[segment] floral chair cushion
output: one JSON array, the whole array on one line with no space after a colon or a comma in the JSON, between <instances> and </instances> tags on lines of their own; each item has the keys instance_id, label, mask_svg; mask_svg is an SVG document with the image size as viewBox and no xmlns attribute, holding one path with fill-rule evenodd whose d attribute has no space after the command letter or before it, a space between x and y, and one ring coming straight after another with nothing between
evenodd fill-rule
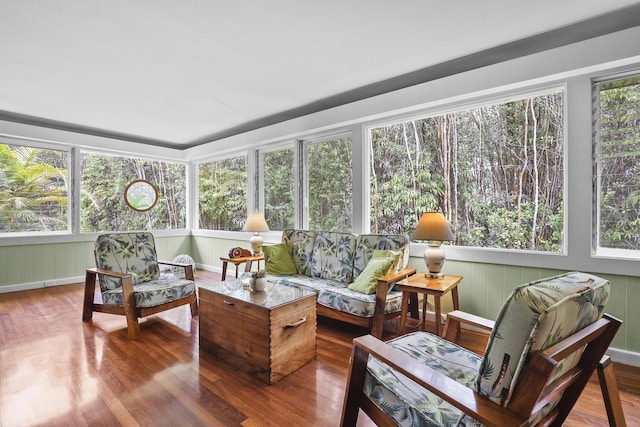
<instances>
[{"instance_id":1,"label":"floral chair cushion","mask_svg":"<svg viewBox=\"0 0 640 427\"><path fill-rule=\"evenodd\" d=\"M94 249L95 258L97 268L131 274L134 285L158 279L160 274L153 235L147 232L137 233L112 233L99 235L95 240ZM119 279L99 275L100 286L102 291L111 290L120 287Z\"/></svg>"},{"instance_id":2,"label":"floral chair cushion","mask_svg":"<svg viewBox=\"0 0 640 427\"><path fill-rule=\"evenodd\" d=\"M353 258L355 250L356 238L354 234L318 231L317 233L312 258L310 263L311 269L311 277L317 277L347 284L352 283L353 262Z\"/></svg>"},{"instance_id":3,"label":"floral chair cushion","mask_svg":"<svg viewBox=\"0 0 640 427\"><path fill-rule=\"evenodd\" d=\"M192 280L181 279L177 280L174 278L166 279L163 278L153 281L137 284L133 286L134 296L137 307L151 307L177 300L181 298L189 296L195 292L195 284ZM114 288L102 292L103 304L111 306L123 306L123 296L122 287Z\"/></svg>"},{"instance_id":4,"label":"floral chair cushion","mask_svg":"<svg viewBox=\"0 0 640 427\"><path fill-rule=\"evenodd\" d=\"M283 231L282 238L282 243L288 243L292 244L292 258L299 274L307 276L311 276L311 263L316 237L316 232L312 231L292 229L287 229Z\"/></svg>"},{"instance_id":5,"label":"floral chair cushion","mask_svg":"<svg viewBox=\"0 0 640 427\"><path fill-rule=\"evenodd\" d=\"M359 235L357 238L355 253L353 260L353 281L365 269L372 256L374 250L388 250L399 251L403 253L402 258L402 262L398 263L397 271L406 266L409 258L409 237L405 235L386 235L370 234L368 235Z\"/></svg>"},{"instance_id":6,"label":"floral chair cushion","mask_svg":"<svg viewBox=\"0 0 640 427\"><path fill-rule=\"evenodd\" d=\"M579 330L601 318L609 295L609 281L585 273L573 272L532 282L515 289L501 309L490 337L476 383L476 391L503 405L507 405L529 352L539 350L544 350ZM563 373L572 367L567 363L562 368ZM552 409L551 404L544 412ZM578 360L579 354L573 359Z\"/></svg>"},{"instance_id":7,"label":"floral chair cushion","mask_svg":"<svg viewBox=\"0 0 640 427\"><path fill-rule=\"evenodd\" d=\"M374 357L370 357L367 367L367 375L365 379L364 392L379 407L393 418L398 425L411 427L426 426L442 426L457 425L463 413L459 410L391 368ZM414 332L389 341L387 343L442 374L469 388L473 387L482 358L474 353L439 337L425 332Z\"/></svg>"}]
</instances>

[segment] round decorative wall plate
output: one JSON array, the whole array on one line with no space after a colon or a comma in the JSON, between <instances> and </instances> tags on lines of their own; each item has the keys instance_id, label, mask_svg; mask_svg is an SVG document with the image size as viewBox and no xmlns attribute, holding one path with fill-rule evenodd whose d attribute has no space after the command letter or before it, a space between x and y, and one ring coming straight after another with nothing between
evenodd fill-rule
<instances>
[{"instance_id":1,"label":"round decorative wall plate","mask_svg":"<svg viewBox=\"0 0 640 427\"><path fill-rule=\"evenodd\" d=\"M137 179L128 184L124 191L124 195L125 203L132 209L139 212L145 212L154 207L157 202L158 194L156 187L151 182L141 179Z\"/></svg>"}]
</instances>

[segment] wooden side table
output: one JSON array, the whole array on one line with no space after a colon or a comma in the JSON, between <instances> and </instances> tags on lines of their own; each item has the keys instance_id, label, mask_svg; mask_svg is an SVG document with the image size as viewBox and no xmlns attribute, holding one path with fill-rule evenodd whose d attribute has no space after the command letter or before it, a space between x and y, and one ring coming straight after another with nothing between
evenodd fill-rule
<instances>
[{"instance_id":1,"label":"wooden side table","mask_svg":"<svg viewBox=\"0 0 640 427\"><path fill-rule=\"evenodd\" d=\"M400 281L396 282L396 289L402 290L402 307L400 323L401 333L405 333L407 317L409 307L410 299L415 298L414 302L417 309L417 293L424 294L424 298L422 312L421 329L424 330L426 314L426 304L428 295L433 295L435 304L435 327L437 336L441 336L442 330L441 297L451 291L454 309L458 311L459 307L458 291L457 286L463 278L462 276L446 275L440 278L435 278L425 277L424 273L417 273Z\"/></svg>"},{"instance_id":2,"label":"wooden side table","mask_svg":"<svg viewBox=\"0 0 640 427\"><path fill-rule=\"evenodd\" d=\"M252 264L253 260L258 262L258 269L260 269L260 261L264 259L264 255L251 255L253 256L231 258L225 257L219 257L223 264L222 275L222 281L226 280L227 267L229 262L233 263L235 266L235 277L238 278L238 266L243 263L246 263L245 272L251 271Z\"/></svg>"}]
</instances>

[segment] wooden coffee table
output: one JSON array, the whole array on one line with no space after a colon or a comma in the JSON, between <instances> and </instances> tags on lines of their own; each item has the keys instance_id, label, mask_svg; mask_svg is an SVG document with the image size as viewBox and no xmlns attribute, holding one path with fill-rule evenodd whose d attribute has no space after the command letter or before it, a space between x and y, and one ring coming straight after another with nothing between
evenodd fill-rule
<instances>
[{"instance_id":1,"label":"wooden coffee table","mask_svg":"<svg viewBox=\"0 0 640 427\"><path fill-rule=\"evenodd\" d=\"M252 293L248 289L248 277L199 285L199 337L200 347L211 352L240 369L256 375L267 383L272 384L304 365L316 357L316 293L310 290L278 283L268 283L265 291Z\"/></svg>"}]
</instances>

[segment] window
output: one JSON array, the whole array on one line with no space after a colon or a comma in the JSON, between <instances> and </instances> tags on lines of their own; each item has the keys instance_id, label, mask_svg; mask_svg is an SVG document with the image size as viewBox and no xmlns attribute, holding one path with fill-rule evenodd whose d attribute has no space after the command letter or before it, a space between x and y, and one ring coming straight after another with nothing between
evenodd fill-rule
<instances>
[{"instance_id":1,"label":"window","mask_svg":"<svg viewBox=\"0 0 640 427\"><path fill-rule=\"evenodd\" d=\"M247 215L247 165L246 156L239 156L200 164L198 170L198 199L199 225L201 229L234 231L241 231Z\"/></svg>"},{"instance_id":2,"label":"window","mask_svg":"<svg viewBox=\"0 0 640 427\"><path fill-rule=\"evenodd\" d=\"M40 232L65 231L70 229L69 218L69 200L68 175L69 151L41 148L33 146L2 143L0 147L0 233L21 232Z\"/></svg>"},{"instance_id":3,"label":"window","mask_svg":"<svg viewBox=\"0 0 640 427\"><path fill-rule=\"evenodd\" d=\"M370 180L370 219L372 233L412 233L422 212L435 210L442 211L450 221L455 234L455 245L555 252L563 251L564 223L563 219L564 193L563 159L564 131L564 96L561 90L523 99L404 121L370 129L369 136L371 155Z\"/></svg>"},{"instance_id":4,"label":"window","mask_svg":"<svg viewBox=\"0 0 640 427\"><path fill-rule=\"evenodd\" d=\"M185 164L142 159L131 157L113 156L86 152L82 153L81 178L81 202L80 215L82 232L181 229L186 228L186 168ZM137 212L126 205L124 198L124 191L128 184L137 179L146 179L155 185L158 191L158 201L153 208L145 212Z\"/></svg>"},{"instance_id":5,"label":"window","mask_svg":"<svg viewBox=\"0 0 640 427\"><path fill-rule=\"evenodd\" d=\"M352 142L350 137L313 142L306 145L308 178L306 194L308 198L308 228L315 230L322 230L346 232L352 232L353 207L352 184Z\"/></svg>"},{"instance_id":6,"label":"window","mask_svg":"<svg viewBox=\"0 0 640 427\"><path fill-rule=\"evenodd\" d=\"M605 248L620 250L640 250L640 75L595 82L595 133L596 172L597 184L597 215L598 219L597 238L598 249Z\"/></svg>"},{"instance_id":7,"label":"window","mask_svg":"<svg viewBox=\"0 0 640 427\"><path fill-rule=\"evenodd\" d=\"M262 169L263 196L264 200L264 209L265 217L271 230L282 230L294 227L295 219L295 212L294 205L295 201L294 148L288 148L275 151L265 151L260 153Z\"/></svg>"}]
</instances>

